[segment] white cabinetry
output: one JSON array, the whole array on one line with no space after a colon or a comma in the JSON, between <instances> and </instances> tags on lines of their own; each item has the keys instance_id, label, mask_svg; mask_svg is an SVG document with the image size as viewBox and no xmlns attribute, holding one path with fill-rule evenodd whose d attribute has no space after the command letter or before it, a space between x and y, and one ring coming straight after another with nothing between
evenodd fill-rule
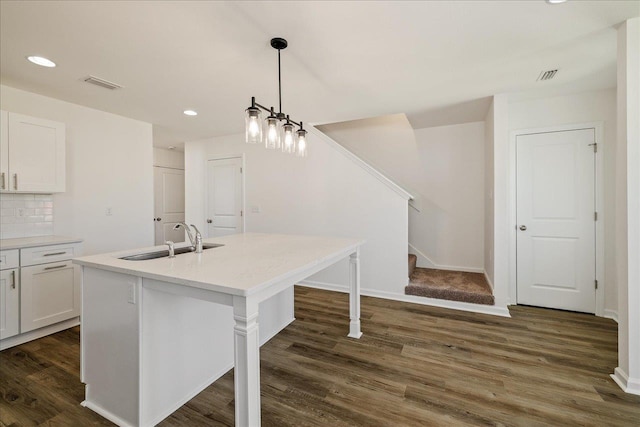
<instances>
[{"instance_id":1,"label":"white cabinetry","mask_svg":"<svg viewBox=\"0 0 640 427\"><path fill-rule=\"evenodd\" d=\"M78 324L81 300L81 271L79 266L73 265L71 259L81 254L81 243L67 243L0 251L0 350L57 332Z\"/></svg>"},{"instance_id":2,"label":"white cabinetry","mask_svg":"<svg viewBox=\"0 0 640 427\"><path fill-rule=\"evenodd\" d=\"M0 127L0 191L9 192L42 193L65 192L65 124L10 112L2 111L0 115L1 120Z\"/></svg>"},{"instance_id":3,"label":"white cabinetry","mask_svg":"<svg viewBox=\"0 0 640 427\"><path fill-rule=\"evenodd\" d=\"M19 334L19 306L20 302L19 297L20 290L19 285L18 254L18 250L0 251L0 339L8 338Z\"/></svg>"},{"instance_id":4,"label":"white cabinetry","mask_svg":"<svg viewBox=\"0 0 640 427\"><path fill-rule=\"evenodd\" d=\"M23 333L78 316L80 312L80 276L79 267L74 265L69 261L44 264L21 268L21 314L20 331Z\"/></svg>"}]
</instances>

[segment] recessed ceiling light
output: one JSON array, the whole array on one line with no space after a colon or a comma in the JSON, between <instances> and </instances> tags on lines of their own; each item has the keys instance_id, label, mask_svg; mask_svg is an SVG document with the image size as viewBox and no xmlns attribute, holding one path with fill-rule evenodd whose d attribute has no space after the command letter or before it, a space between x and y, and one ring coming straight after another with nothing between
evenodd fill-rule
<instances>
[{"instance_id":1,"label":"recessed ceiling light","mask_svg":"<svg viewBox=\"0 0 640 427\"><path fill-rule=\"evenodd\" d=\"M549 4L560 4L565 2L568 0L547 0L545 1Z\"/></svg>"},{"instance_id":2,"label":"recessed ceiling light","mask_svg":"<svg viewBox=\"0 0 640 427\"><path fill-rule=\"evenodd\" d=\"M188 116L196 116L199 114L196 111L192 110L185 110L183 113Z\"/></svg>"},{"instance_id":3,"label":"recessed ceiling light","mask_svg":"<svg viewBox=\"0 0 640 427\"><path fill-rule=\"evenodd\" d=\"M169 151L170 150L174 150L176 147L171 145L167 147Z\"/></svg>"},{"instance_id":4,"label":"recessed ceiling light","mask_svg":"<svg viewBox=\"0 0 640 427\"><path fill-rule=\"evenodd\" d=\"M46 58L38 56L28 56L27 59L31 62L38 65L51 68L56 66L56 64L52 61Z\"/></svg>"}]
</instances>

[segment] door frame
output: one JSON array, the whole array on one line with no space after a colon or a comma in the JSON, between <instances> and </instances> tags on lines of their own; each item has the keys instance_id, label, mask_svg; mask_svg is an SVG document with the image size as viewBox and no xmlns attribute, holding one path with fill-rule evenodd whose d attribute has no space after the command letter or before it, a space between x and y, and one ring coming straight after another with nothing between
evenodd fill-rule
<instances>
[{"instance_id":1,"label":"door frame","mask_svg":"<svg viewBox=\"0 0 640 427\"><path fill-rule=\"evenodd\" d=\"M205 193L203 211L203 220L206 221L208 215L209 199L209 184L208 180L209 178L208 161L225 160L237 158L241 158L241 166L242 170L241 177L241 187L242 191L241 204L242 215L241 218L243 233L247 233L246 224L246 215L245 198L246 196L245 179L246 170L245 153L235 154L225 155L207 158L204 163L205 178L204 193ZM208 235L208 227L203 224L205 230L205 237L212 237Z\"/></svg>"},{"instance_id":2,"label":"door frame","mask_svg":"<svg viewBox=\"0 0 640 427\"><path fill-rule=\"evenodd\" d=\"M516 149L517 137L523 135L590 129L594 129L595 142L599 145L595 156L595 208L598 213L598 219L595 223L595 260L596 278L598 285L596 292L595 315L604 317L605 280L604 273L604 226L606 213L604 209L604 152L605 142L603 136L604 122L589 122L587 123L569 124L516 130L510 131L509 144L510 151L509 156L509 214L510 221L509 228L509 284L510 304L517 304L517 194L516 190L517 170L517 157Z\"/></svg>"}]
</instances>

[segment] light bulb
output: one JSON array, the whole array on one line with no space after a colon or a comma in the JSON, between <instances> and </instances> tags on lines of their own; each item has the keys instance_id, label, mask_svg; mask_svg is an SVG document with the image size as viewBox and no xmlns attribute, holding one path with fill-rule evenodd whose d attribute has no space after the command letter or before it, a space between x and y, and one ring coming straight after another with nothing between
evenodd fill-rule
<instances>
[{"instance_id":1,"label":"light bulb","mask_svg":"<svg viewBox=\"0 0 640 427\"><path fill-rule=\"evenodd\" d=\"M257 118L255 117L251 117L249 123L249 132L250 136L254 137L258 135L259 131L259 123Z\"/></svg>"},{"instance_id":2,"label":"light bulb","mask_svg":"<svg viewBox=\"0 0 640 427\"><path fill-rule=\"evenodd\" d=\"M266 147L270 149L274 149L278 148L279 144L279 136L278 132L277 119L275 118L272 119L268 118L267 121L267 135L265 143Z\"/></svg>"},{"instance_id":3,"label":"light bulb","mask_svg":"<svg viewBox=\"0 0 640 427\"><path fill-rule=\"evenodd\" d=\"M298 137L297 140L296 155L300 157L306 157L308 153L307 151L306 140L306 131L302 129L300 129L297 133Z\"/></svg>"},{"instance_id":4,"label":"light bulb","mask_svg":"<svg viewBox=\"0 0 640 427\"><path fill-rule=\"evenodd\" d=\"M262 142L261 114L259 109L253 106L246 109L245 124L245 137L247 143L258 143Z\"/></svg>"},{"instance_id":5,"label":"light bulb","mask_svg":"<svg viewBox=\"0 0 640 427\"><path fill-rule=\"evenodd\" d=\"M282 151L286 153L295 153L294 129L294 125L289 122L282 124Z\"/></svg>"}]
</instances>

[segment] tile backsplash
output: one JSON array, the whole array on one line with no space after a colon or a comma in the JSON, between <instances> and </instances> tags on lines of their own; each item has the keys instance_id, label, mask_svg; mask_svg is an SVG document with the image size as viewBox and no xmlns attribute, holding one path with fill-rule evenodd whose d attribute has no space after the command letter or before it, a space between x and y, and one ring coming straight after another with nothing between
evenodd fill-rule
<instances>
[{"instance_id":1,"label":"tile backsplash","mask_svg":"<svg viewBox=\"0 0 640 427\"><path fill-rule=\"evenodd\" d=\"M27 194L8 194L4 193L0 195L0 239L27 237L49 235L53 234L53 195Z\"/></svg>"}]
</instances>

